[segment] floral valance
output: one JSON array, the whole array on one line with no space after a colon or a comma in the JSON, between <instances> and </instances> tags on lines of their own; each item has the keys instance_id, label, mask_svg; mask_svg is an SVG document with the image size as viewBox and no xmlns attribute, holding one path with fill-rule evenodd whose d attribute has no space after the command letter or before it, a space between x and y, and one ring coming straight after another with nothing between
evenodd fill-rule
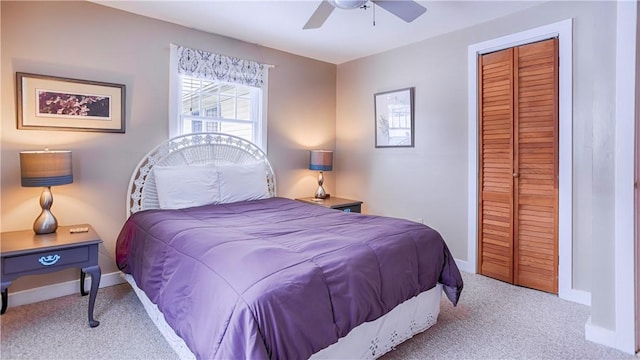
<instances>
[{"instance_id":1,"label":"floral valance","mask_svg":"<svg viewBox=\"0 0 640 360\"><path fill-rule=\"evenodd\" d=\"M241 84L256 87L264 87L264 72L268 65L249 60L207 52L202 50L198 50L176 45L178 60L178 73L184 75L207 79Z\"/></svg>"}]
</instances>

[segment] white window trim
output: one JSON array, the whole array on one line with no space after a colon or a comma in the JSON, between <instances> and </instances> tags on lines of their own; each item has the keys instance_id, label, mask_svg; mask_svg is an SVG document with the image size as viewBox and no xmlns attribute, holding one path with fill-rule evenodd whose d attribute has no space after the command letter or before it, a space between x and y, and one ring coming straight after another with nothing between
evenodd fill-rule
<instances>
[{"instance_id":1,"label":"white window trim","mask_svg":"<svg viewBox=\"0 0 640 360\"><path fill-rule=\"evenodd\" d=\"M177 45L170 43L169 86L169 94L168 105L169 109L168 130L169 139L182 134L181 107L179 100L179 90L181 87L181 78L178 73L178 58ZM268 86L268 72L270 68L275 67L272 65L265 65L266 69L263 74L262 98L261 105L258 109L252 109L257 113L261 113L261 120L255 130L256 145L262 149L266 154L268 149L267 142Z\"/></svg>"},{"instance_id":2,"label":"white window trim","mask_svg":"<svg viewBox=\"0 0 640 360\"><path fill-rule=\"evenodd\" d=\"M179 90L181 87L181 78L178 74L178 55L174 45L170 44L169 89L169 100L168 98L169 109L168 130L169 138L174 138L182 133L182 125L180 119L180 109L181 107L178 101L179 97Z\"/></svg>"}]
</instances>

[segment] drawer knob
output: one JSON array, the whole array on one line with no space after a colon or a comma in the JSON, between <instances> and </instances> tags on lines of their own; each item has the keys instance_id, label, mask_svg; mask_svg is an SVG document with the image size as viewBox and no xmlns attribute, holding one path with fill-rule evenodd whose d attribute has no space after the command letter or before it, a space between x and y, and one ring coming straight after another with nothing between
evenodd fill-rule
<instances>
[{"instance_id":1,"label":"drawer knob","mask_svg":"<svg viewBox=\"0 0 640 360\"><path fill-rule=\"evenodd\" d=\"M61 257L57 254L53 255L49 255L40 257L39 261L42 265L47 266L53 265L59 261Z\"/></svg>"}]
</instances>

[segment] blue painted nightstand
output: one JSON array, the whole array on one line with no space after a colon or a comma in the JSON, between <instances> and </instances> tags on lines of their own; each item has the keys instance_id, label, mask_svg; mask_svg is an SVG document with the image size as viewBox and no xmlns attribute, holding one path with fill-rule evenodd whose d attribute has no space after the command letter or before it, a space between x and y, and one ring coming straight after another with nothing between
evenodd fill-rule
<instances>
[{"instance_id":1,"label":"blue painted nightstand","mask_svg":"<svg viewBox=\"0 0 640 360\"><path fill-rule=\"evenodd\" d=\"M93 318L93 310L100 281L101 271L98 262L98 248L102 240L89 224L68 226L60 226L55 233L36 235L33 230L6 232L0 234L0 268L1 278L0 289L2 297L1 315L6 311L8 296L8 288L12 281L24 275L45 274L68 268L81 268L81 276L80 291L83 296L88 294L84 289L85 274L91 275L91 288L89 293L88 318L90 327L96 327L100 323Z\"/></svg>"}]
</instances>

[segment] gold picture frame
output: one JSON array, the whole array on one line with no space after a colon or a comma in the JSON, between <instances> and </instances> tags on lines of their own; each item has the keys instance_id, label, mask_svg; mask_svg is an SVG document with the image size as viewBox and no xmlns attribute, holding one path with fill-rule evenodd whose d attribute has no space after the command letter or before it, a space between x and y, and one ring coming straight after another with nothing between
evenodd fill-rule
<instances>
[{"instance_id":1,"label":"gold picture frame","mask_svg":"<svg viewBox=\"0 0 640 360\"><path fill-rule=\"evenodd\" d=\"M125 133L125 85L35 74L16 72L17 119L17 129L83 131L121 133Z\"/></svg>"}]
</instances>

